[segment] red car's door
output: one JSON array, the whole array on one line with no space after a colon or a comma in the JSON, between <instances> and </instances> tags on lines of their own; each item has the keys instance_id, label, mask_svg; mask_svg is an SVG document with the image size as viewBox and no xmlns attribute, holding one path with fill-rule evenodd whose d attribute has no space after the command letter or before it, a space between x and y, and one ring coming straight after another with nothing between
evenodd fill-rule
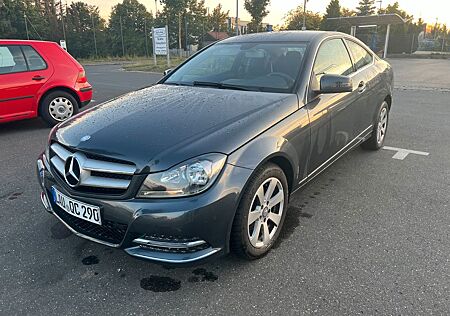
<instances>
[{"instance_id":1,"label":"red car's door","mask_svg":"<svg viewBox=\"0 0 450 316\"><path fill-rule=\"evenodd\" d=\"M33 113L38 92L47 81L52 73L52 69L36 51L31 46L11 45L0 45L0 120L20 116L28 116Z\"/></svg>"}]
</instances>

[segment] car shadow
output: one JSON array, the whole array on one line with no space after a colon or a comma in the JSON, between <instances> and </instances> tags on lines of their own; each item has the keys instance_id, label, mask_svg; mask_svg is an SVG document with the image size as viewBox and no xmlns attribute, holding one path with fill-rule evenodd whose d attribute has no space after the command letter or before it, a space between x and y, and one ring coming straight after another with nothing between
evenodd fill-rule
<instances>
[{"instance_id":1,"label":"car shadow","mask_svg":"<svg viewBox=\"0 0 450 316\"><path fill-rule=\"evenodd\" d=\"M35 118L37 119L31 119L11 122L3 123L0 124L0 135L4 134L8 134L17 133L25 131L29 132L30 131L44 130L45 129L50 130L50 129L46 123L42 120L39 118Z\"/></svg>"}]
</instances>

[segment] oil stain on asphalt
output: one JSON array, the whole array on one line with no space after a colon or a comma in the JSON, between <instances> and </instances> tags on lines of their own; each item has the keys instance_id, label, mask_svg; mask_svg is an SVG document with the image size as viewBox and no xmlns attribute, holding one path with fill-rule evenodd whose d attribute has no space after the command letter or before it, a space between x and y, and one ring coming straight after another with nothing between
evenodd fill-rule
<instances>
[{"instance_id":1,"label":"oil stain on asphalt","mask_svg":"<svg viewBox=\"0 0 450 316\"><path fill-rule=\"evenodd\" d=\"M10 200L14 200L16 199L24 193L22 192L15 192L11 194L10 193L7 199Z\"/></svg>"},{"instance_id":2,"label":"oil stain on asphalt","mask_svg":"<svg viewBox=\"0 0 450 316\"><path fill-rule=\"evenodd\" d=\"M91 256L88 256L82 259L83 266L84 265L92 265L97 264L99 263L99 259L95 256L93 255L89 255Z\"/></svg>"},{"instance_id":3,"label":"oil stain on asphalt","mask_svg":"<svg viewBox=\"0 0 450 316\"><path fill-rule=\"evenodd\" d=\"M151 277L141 279L140 284L141 288L142 288L149 291L156 292L168 292L177 291L181 286L181 281L168 277L164 277L152 275Z\"/></svg>"},{"instance_id":4,"label":"oil stain on asphalt","mask_svg":"<svg viewBox=\"0 0 450 316\"><path fill-rule=\"evenodd\" d=\"M213 282L217 280L218 280L218 276L216 275L212 272L205 270L207 269L202 268L198 268L194 270L191 272L195 275L193 276L191 276L188 280L189 282L194 283L201 281L203 282L206 281Z\"/></svg>"}]
</instances>

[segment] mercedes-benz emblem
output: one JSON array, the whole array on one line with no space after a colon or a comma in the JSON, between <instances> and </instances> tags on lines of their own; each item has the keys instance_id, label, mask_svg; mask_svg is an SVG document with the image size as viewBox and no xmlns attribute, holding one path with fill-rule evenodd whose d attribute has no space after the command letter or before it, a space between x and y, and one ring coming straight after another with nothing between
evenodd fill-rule
<instances>
[{"instance_id":1,"label":"mercedes-benz emblem","mask_svg":"<svg viewBox=\"0 0 450 316\"><path fill-rule=\"evenodd\" d=\"M78 186L80 182L81 174L81 167L77 157L73 155L72 155L67 158L67 159L65 163L64 171L64 177L69 186L74 187Z\"/></svg>"}]
</instances>

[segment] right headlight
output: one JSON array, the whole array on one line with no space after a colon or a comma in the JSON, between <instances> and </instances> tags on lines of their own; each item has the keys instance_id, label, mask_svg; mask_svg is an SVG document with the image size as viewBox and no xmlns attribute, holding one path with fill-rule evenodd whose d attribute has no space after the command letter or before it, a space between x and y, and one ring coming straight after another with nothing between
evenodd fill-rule
<instances>
[{"instance_id":1,"label":"right headlight","mask_svg":"<svg viewBox=\"0 0 450 316\"><path fill-rule=\"evenodd\" d=\"M226 161L226 155L217 153L211 153L194 158L184 162L166 171L148 175L143 184L138 194L138 197L145 198L164 198L188 196L200 193L208 189L214 183L224 166Z\"/></svg>"}]
</instances>

